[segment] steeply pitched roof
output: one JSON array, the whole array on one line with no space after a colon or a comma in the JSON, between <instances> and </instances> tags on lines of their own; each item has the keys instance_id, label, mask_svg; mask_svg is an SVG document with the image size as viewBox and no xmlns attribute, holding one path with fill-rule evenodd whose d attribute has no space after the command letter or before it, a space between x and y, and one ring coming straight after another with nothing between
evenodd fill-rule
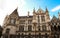
<instances>
[{"instance_id":1,"label":"steeply pitched roof","mask_svg":"<svg viewBox=\"0 0 60 38\"><path fill-rule=\"evenodd\" d=\"M54 15L52 19L57 19L56 15L55 17Z\"/></svg>"},{"instance_id":2,"label":"steeply pitched roof","mask_svg":"<svg viewBox=\"0 0 60 38\"><path fill-rule=\"evenodd\" d=\"M9 15L18 15L17 8Z\"/></svg>"},{"instance_id":3,"label":"steeply pitched roof","mask_svg":"<svg viewBox=\"0 0 60 38\"><path fill-rule=\"evenodd\" d=\"M37 11L39 13L44 13L44 9L43 11L40 7Z\"/></svg>"},{"instance_id":4,"label":"steeply pitched roof","mask_svg":"<svg viewBox=\"0 0 60 38\"><path fill-rule=\"evenodd\" d=\"M50 20L53 21L57 21L59 19L55 16L52 16L54 17Z\"/></svg>"}]
</instances>

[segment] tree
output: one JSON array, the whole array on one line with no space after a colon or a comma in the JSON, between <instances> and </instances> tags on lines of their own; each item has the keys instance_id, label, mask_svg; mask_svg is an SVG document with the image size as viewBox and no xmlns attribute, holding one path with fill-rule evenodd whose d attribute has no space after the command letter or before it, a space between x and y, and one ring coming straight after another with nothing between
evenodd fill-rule
<instances>
[{"instance_id":1,"label":"tree","mask_svg":"<svg viewBox=\"0 0 60 38\"><path fill-rule=\"evenodd\" d=\"M0 38L1 38L3 29L0 24Z\"/></svg>"}]
</instances>

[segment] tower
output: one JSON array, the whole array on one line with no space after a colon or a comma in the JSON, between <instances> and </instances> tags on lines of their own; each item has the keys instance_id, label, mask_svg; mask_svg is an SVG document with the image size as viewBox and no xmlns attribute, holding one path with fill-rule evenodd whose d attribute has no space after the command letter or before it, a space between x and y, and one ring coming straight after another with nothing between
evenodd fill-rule
<instances>
[{"instance_id":1,"label":"tower","mask_svg":"<svg viewBox=\"0 0 60 38\"><path fill-rule=\"evenodd\" d=\"M33 23L37 22L36 21L36 16L35 7L33 10Z\"/></svg>"},{"instance_id":2,"label":"tower","mask_svg":"<svg viewBox=\"0 0 60 38\"><path fill-rule=\"evenodd\" d=\"M46 7L46 12L45 10L46 15L46 19L47 21L46 22L50 21L49 12L47 8Z\"/></svg>"}]
</instances>

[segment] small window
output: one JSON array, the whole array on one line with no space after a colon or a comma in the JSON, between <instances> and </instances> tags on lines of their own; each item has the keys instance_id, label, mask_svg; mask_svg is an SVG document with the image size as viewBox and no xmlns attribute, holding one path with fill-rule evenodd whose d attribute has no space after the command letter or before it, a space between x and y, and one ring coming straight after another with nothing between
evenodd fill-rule
<instances>
[{"instance_id":1,"label":"small window","mask_svg":"<svg viewBox=\"0 0 60 38\"><path fill-rule=\"evenodd\" d=\"M25 20L20 20L20 24L25 24Z\"/></svg>"},{"instance_id":2,"label":"small window","mask_svg":"<svg viewBox=\"0 0 60 38\"><path fill-rule=\"evenodd\" d=\"M45 33L45 38L48 38L48 35L49 34Z\"/></svg>"},{"instance_id":3,"label":"small window","mask_svg":"<svg viewBox=\"0 0 60 38\"><path fill-rule=\"evenodd\" d=\"M8 34L9 34L10 29L8 27L6 30L7 35Z\"/></svg>"},{"instance_id":4,"label":"small window","mask_svg":"<svg viewBox=\"0 0 60 38\"><path fill-rule=\"evenodd\" d=\"M59 25L60 27L60 22Z\"/></svg>"},{"instance_id":5,"label":"small window","mask_svg":"<svg viewBox=\"0 0 60 38\"><path fill-rule=\"evenodd\" d=\"M38 26L40 26L40 18L38 14Z\"/></svg>"},{"instance_id":6,"label":"small window","mask_svg":"<svg viewBox=\"0 0 60 38\"><path fill-rule=\"evenodd\" d=\"M24 26L22 25L20 26L19 27L19 31L24 31Z\"/></svg>"},{"instance_id":7,"label":"small window","mask_svg":"<svg viewBox=\"0 0 60 38\"><path fill-rule=\"evenodd\" d=\"M32 31L32 26L30 24L28 27L28 31Z\"/></svg>"},{"instance_id":8,"label":"small window","mask_svg":"<svg viewBox=\"0 0 60 38\"><path fill-rule=\"evenodd\" d=\"M41 16L41 21L44 22L45 20L45 16Z\"/></svg>"},{"instance_id":9,"label":"small window","mask_svg":"<svg viewBox=\"0 0 60 38\"><path fill-rule=\"evenodd\" d=\"M46 31L46 25L42 25L42 30L45 31Z\"/></svg>"},{"instance_id":10,"label":"small window","mask_svg":"<svg viewBox=\"0 0 60 38\"><path fill-rule=\"evenodd\" d=\"M11 24L15 24L15 19L11 19Z\"/></svg>"},{"instance_id":11,"label":"small window","mask_svg":"<svg viewBox=\"0 0 60 38\"><path fill-rule=\"evenodd\" d=\"M60 30L60 26L58 26L59 32Z\"/></svg>"},{"instance_id":12,"label":"small window","mask_svg":"<svg viewBox=\"0 0 60 38\"><path fill-rule=\"evenodd\" d=\"M57 31L57 27L55 26L54 25L54 30Z\"/></svg>"},{"instance_id":13,"label":"small window","mask_svg":"<svg viewBox=\"0 0 60 38\"><path fill-rule=\"evenodd\" d=\"M59 35L55 34L54 37L55 38L59 38Z\"/></svg>"},{"instance_id":14,"label":"small window","mask_svg":"<svg viewBox=\"0 0 60 38\"><path fill-rule=\"evenodd\" d=\"M38 26L38 31L40 31L40 26Z\"/></svg>"},{"instance_id":15,"label":"small window","mask_svg":"<svg viewBox=\"0 0 60 38\"><path fill-rule=\"evenodd\" d=\"M31 24L32 22L32 20L28 20L28 24Z\"/></svg>"}]
</instances>

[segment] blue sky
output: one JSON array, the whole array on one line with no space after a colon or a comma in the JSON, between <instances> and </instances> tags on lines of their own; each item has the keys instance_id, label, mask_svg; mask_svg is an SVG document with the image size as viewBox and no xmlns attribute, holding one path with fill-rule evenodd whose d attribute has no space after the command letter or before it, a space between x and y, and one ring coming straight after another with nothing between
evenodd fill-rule
<instances>
[{"instance_id":1,"label":"blue sky","mask_svg":"<svg viewBox=\"0 0 60 38\"><path fill-rule=\"evenodd\" d=\"M2 26L5 16L11 14L18 6L18 10L19 16L27 16L29 10L31 16L32 14L32 12L35 7L36 11L40 8L39 7L44 10L46 9L46 6L48 8L50 16L50 19L54 14L57 18L58 16L58 11L60 11L60 0L0 0L0 23Z\"/></svg>"},{"instance_id":2,"label":"blue sky","mask_svg":"<svg viewBox=\"0 0 60 38\"><path fill-rule=\"evenodd\" d=\"M56 10L54 10L57 6L57 9L59 5L60 7L60 0L27 0L25 1L26 3L23 8L26 9L28 8L28 11L33 9L34 8L37 10L39 7L43 9L44 11L46 8L47 7L48 8L50 16L52 17L54 14L57 18L58 12L60 8ZM55 11L52 11L53 10Z\"/></svg>"}]
</instances>

